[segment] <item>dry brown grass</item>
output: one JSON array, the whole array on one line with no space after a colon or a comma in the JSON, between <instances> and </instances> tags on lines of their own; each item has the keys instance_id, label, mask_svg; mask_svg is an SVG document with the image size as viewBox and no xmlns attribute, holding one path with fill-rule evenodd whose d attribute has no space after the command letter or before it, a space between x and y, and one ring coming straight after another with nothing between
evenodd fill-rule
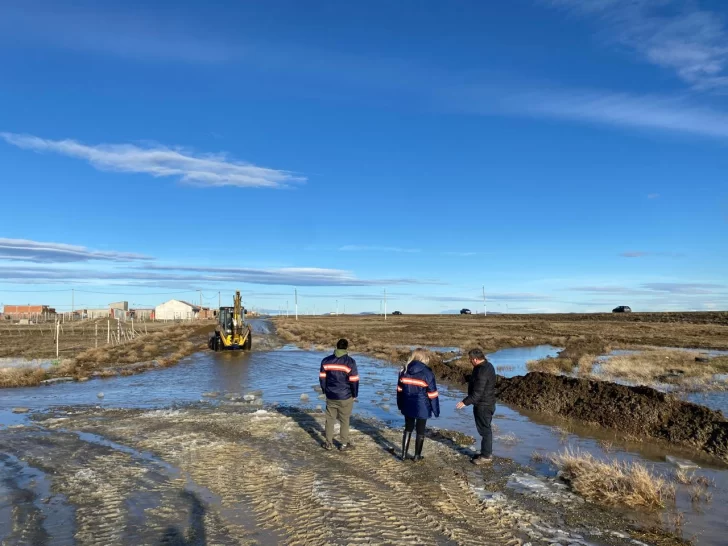
<instances>
[{"instance_id":1,"label":"dry brown grass","mask_svg":"<svg viewBox=\"0 0 728 546\"><path fill-rule=\"evenodd\" d=\"M613 450L613 442L609 440L600 440L598 443L599 445L605 453L611 453Z\"/></svg>"},{"instance_id":2,"label":"dry brown grass","mask_svg":"<svg viewBox=\"0 0 728 546\"><path fill-rule=\"evenodd\" d=\"M0 321L0 357L17 357L29 359L56 358L55 325L51 323L32 325L21 325ZM70 358L87 349L105 345L107 337L107 319L100 319L75 322L66 322L61 325L61 333L59 345L59 358ZM142 334L146 331L150 339L159 339L163 338L167 329L174 327L176 323L156 322L143 323L135 322L134 328L137 333ZM111 332L117 332L119 323L115 320L110 320L110 326ZM127 330L131 328L131 322L122 322L122 327Z\"/></svg>"},{"instance_id":3,"label":"dry brown grass","mask_svg":"<svg viewBox=\"0 0 728 546\"><path fill-rule=\"evenodd\" d=\"M183 357L206 347L208 333L214 327L208 323L191 322L193 323L166 324L163 330L139 336L132 340L118 345L104 345L81 350L72 358L64 359L60 365L48 369L32 368L10 368L0 369L0 387L14 387L38 385L42 380L66 376L81 380L92 374L107 376L136 373L152 367L173 365Z\"/></svg>"},{"instance_id":4,"label":"dry brown grass","mask_svg":"<svg viewBox=\"0 0 728 546\"><path fill-rule=\"evenodd\" d=\"M535 463L542 463L546 461L546 456L542 453L538 451L533 451L530 456L530 460Z\"/></svg>"},{"instance_id":5,"label":"dry brown grass","mask_svg":"<svg viewBox=\"0 0 728 546\"><path fill-rule=\"evenodd\" d=\"M643 464L615 461L607 462L599 460L588 453L566 449L562 452L551 456L551 461L562 470L562 475L575 491L589 501L600 504L614 506L643 507L649 509L664 508L669 501L673 501L675 497L675 488L663 478L652 473Z\"/></svg>"},{"instance_id":6,"label":"dry brown grass","mask_svg":"<svg viewBox=\"0 0 728 546\"><path fill-rule=\"evenodd\" d=\"M586 355L604 354L611 347L646 345L728 349L728 313L708 313L650 314L633 313L629 318L617 314L589 315L495 315L488 316L416 315L390 316L386 322L379 316L300 316L298 322L292 318L278 317L273 319L279 335L287 342L303 346L317 344L330 348L340 336L349 339L352 351L361 352L392 361L399 361L409 353L405 346L453 346L465 350L476 346L489 353L503 348L547 344L565 348L560 357L571 362L570 370L583 364L579 360ZM557 368L564 369L569 365L563 362Z\"/></svg>"},{"instance_id":7,"label":"dry brown grass","mask_svg":"<svg viewBox=\"0 0 728 546\"><path fill-rule=\"evenodd\" d=\"M528 372L542 372L556 374L563 373L567 374L573 372L574 364L570 359L554 357L544 358L544 359L528 361L526 365Z\"/></svg>"},{"instance_id":8,"label":"dry brown grass","mask_svg":"<svg viewBox=\"0 0 728 546\"><path fill-rule=\"evenodd\" d=\"M714 358L706 362L695 362L700 353L696 351L692 351L650 348L635 354L612 356L600 363L598 372L593 375L601 379L612 380L618 379L641 383L669 383L682 386L691 390L703 390L707 388L726 388L728 384L714 380L713 376L717 374L728 373L728 358L724 357Z\"/></svg>"},{"instance_id":9,"label":"dry brown grass","mask_svg":"<svg viewBox=\"0 0 728 546\"><path fill-rule=\"evenodd\" d=\"M678 483L682 485L692 485L694 477L692 473L688 473L685 469L678 469L674 475L674 480Z\"/></svg>"}]
</instances>

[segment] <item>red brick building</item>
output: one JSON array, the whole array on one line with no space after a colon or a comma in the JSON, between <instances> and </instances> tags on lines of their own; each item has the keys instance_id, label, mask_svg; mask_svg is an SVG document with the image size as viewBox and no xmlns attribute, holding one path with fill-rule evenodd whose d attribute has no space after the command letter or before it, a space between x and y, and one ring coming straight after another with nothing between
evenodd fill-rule
<instances>
[{"instance_id":1,"label":"red brick building","mask_svg":"<svg viewBox=\"0 0 728 546\"><path fill-rule=\"evenodd\" d=\"M29 319L49 317L56 314L55 309L45 305L4 305L4 316L9 319L13 320L22 319Z\"/></svg>"}]
</instances>

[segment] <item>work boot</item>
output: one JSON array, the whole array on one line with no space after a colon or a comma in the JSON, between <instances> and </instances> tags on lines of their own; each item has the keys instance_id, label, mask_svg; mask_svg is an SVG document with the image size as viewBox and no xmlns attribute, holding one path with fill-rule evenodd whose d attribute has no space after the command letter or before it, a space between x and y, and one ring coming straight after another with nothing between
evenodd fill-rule
<instances>
[{"instance_id":1,"label":"work boot","mask_svg":"<svg viewBox=\"0 0 728 546\"><path fill-rule=\"evenodd\" d=\"M333 449L333 445L329 442L327 441L322 444L323 449L329 451Z\"/></svg>"},{"instance_id":2,"label":"work boot","mask_svg":"<svg viewBox=\"0 0 728 546\"><path fill-rule=\"evenodd\" d=\"M354 447L352 443L350 441L349 443L345 443L340 445L339 450L342 451L351 451L353 448Z\"/></svg>"},{"instance_id":3,"label":"work boot","mask_svg":"<svg viewBox=\"0 0 728 546\"><path fill-rule=\"evenodd\" d=\"M407 458L408 452L412 433L406 431L403 433L402 444L402 453L401 458L404 462Z\"/></svg>"},{"instance_id":4,"label":"work boot","mask_svg":"<svg viewBox=\"0 0 728 546\"><path fill-rule=\"evenodd\" d=\"M413 460L416 462L423 460L422 452L424 441L424 437L420 436L416 436L415 453Z\"/></svg>"},{"instance_id":5,"label":"work boot","mask_svg":"<svg viewBox=\"0 0 728 546\"><path fill-rule=\"evenodd\" d=\"M471 458L471 462L476 465L478 466L490 464L493 462L492 456L484 456L480 454L477 454Z\"/></svg>"}]
</instances>

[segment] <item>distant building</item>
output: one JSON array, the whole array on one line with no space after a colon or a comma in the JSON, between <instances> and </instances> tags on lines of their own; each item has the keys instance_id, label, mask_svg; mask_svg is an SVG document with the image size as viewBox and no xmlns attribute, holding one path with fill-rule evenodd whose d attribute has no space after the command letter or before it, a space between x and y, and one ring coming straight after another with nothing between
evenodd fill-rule
<instances>
[{"instance_id":1,"label":"distant building","mask_svg":"<svg viewBox=\"0 0 728 546\"><path fill-rule=\"evenodd\" d=\"M126 312L129 310L128 302L126 301L120 301L122 302L118 302L110 303L109 306L110 309L117 309Z\"/></svg>"},{"instance_id":2,"label":"distant building","mask_svg":"<svg viewBox=\"0 0 728 546\"><path fill-rule=\"evenodd\" d=\"M185 301L173 299L158 305L155 309L155 320L192 320L198 318L201 310L200 306L195 305Z\"/></svg>"},{"instance_id":3,"label":"distant building","mask_svg":"<svg viewBox=\"0 0 728 546\"><path fill-rule=\"evenodd\" d=\"M129 311L130 316L137 320L155 320L155 308L136 308Z\"/></svg>"},{"instance_id":4,"label":"distant building","mask_svg":"<svg viewBox=\"0 0 728 546\"><path fill-rule=\"evenodd\" d=\"M107 318L111 315L110 314L109 308L94 308L92 309L82 309L81 314L82 318L94 320L92 319Z\"/></svg>"},{"instance_id":5,"label":"distant building","mask_svg":"<svg viewBox=\"0 0 728 546\"><path fill-rule=\"evenodd\" d=\"M56 313L55 309L45 305L5 305L3 314L6 318L11 320L28 319L46 319L50 317L54 317Z\"/></svg>"}]
</instances>

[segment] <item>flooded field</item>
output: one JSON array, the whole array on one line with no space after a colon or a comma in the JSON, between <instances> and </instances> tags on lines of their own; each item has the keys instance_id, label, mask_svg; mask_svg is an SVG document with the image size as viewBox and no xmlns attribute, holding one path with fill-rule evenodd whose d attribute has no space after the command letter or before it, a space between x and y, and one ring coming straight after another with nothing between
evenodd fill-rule
<instances>
[{"instance_id":1,"label":"flooded field","mask_svg":"<svg viewBox=\"0 0 728 546\"><path fill-rule=\"evenodd\" d=\"M143 409L174 408L182 404L195 403L205 412L212 414L219 409L239 405L248 408L297 407L315 414L325 403L318 391L318 366L325 353L285 347L273 350L245 353L198 353L167 369L154 370L140 375L30 388L0 390L0 423L3 429L28 422L26 415L13 413L18 407L37 412L73 406L95 408L79 423L73 415L66 417L75 430L94 431L94 422L102 423L99 435L126 445L136 442L138 451L154 451L129 427ZM545 477L553 477L556 471L546 463L532 461L534 452L546 455L569 446L612 458L645 461L659 472L671 476L678 469L667 457L690 458L702 467L694 472L715 482L712 503L692 503L686 486L678 489L677 510L685 515L682 531L685 537L697 536L699 544L722 545L726 526L722 507L728 503L728 472L711 460L697 456L694 452L639 442L627 442L617 434L556 419L548 419L499 405L495 418L494 451L497 456L505 457ZM402 419L396 407L396 367L372 358L356 355L362 380L359 401L355 409L358 419L372 419L400 428ZM18 471L25 448L31 453L45 433L27 427L2 432L0 470L4 475L18 473L36 488L48 487L43 481L32 477L33 470ZM430 421L431 426L477 436L471 412L454 410L455 403L464 396L460 387L445 384L440 386L442 417ZM525 374L525 361L556 355L558 348L549 346L507 349L488 355L502 376ZM209 483L195 495L175 499L170 505L181 509L174 522L174 529L187 529L205 499L224 498L231 493L220 492ZM50 500L48 505L28 507L28 518L43 518L47 522L67 517L72 505L48 490L37 493ZM18 484L0 491L0 528L18 499L19 492L29 489ZM468 461L462 454L454 460L452 452L440 453L441 445L428 441L424 454L436 452L445 466ZM79 435L59 436L56 432L48 440L62 458L63 442L79 443ZM139 457L107 445L105 455L109 473L119 457ZM74 544L63 537L69 533L55 528L41 544ZM161 477L148 476L143 479L183 480L184 474L163 477L164 465L154 463ZM145 498L139 506L141 520L156 502L153 498ZM631 513L629 517L644 523L656 523L655 516ZM255 539L266 545L276 543L277 536L264 534ZM388 433L392 447L398 444L398 431ZM66 428L62 421L55 420L51 425L57 432ZM381 459L382 468L397 472L387 459ZM229 521L224 525L210 521L210 528L229 529ZM200 485L202 468L197 468L194 482ZM671 528L672 515L665 513L665 525ZM141 471L133 465L128 470L130 477ZM166 428L172 422L168 419L154 426ZM80 437L86 450L91 437ZM176 468L183 466L184 459L170 463ZM415 542L419 534L405 535ZM45 513L56 509L60 512L52 516ZM109 408L121 408L122 413L114 412ZM83 473L82 465L75 471Z\"/></svg>"}]
</instances>

